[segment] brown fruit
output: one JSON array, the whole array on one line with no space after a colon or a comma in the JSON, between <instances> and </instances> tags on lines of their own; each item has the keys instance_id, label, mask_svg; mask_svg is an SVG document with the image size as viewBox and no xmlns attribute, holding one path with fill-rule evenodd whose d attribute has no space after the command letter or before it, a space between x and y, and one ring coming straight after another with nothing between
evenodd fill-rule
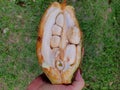
<instances>
[{"instance_id":1,"label":"brown fruit","mask_svg":"<svg viewBox=\"0 0 120 90\"><path fill-rule=\"evenodd\" d=\"M50 80L52 84L70 84L72 80L73 75L78 67L79 67L82 57L81 51L82 47L82 33L79 26L78 22L75 16L74 8L71 6L66 6L65 3L59 4L61 3L55 2L46 10L46 11L40 23L38 34L37 47L37 53L38 59L43 71L49 79Z\"/></svg>"}]
</instances>

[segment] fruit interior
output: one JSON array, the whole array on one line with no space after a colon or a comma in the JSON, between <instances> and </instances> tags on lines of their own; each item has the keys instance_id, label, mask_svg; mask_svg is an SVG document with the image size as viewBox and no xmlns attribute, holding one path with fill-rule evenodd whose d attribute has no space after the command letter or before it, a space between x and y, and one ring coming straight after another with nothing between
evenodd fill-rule
<instances>
[{"instance_id":1,"label":"fruit interior","mask_svg":"<svg viewBox=\"0 0 120 90\"><path fill-rule=\"evenodd\" d=\"M43 30L42 37L41 36L42 40L41 43L42 43L40 51L41 53L42 59L43 59L41 63L42 67L43 68L48 70L49 71L50 69L54 69L52 70L58 73L57 74L60 78L58 79L61 79L60 82L64 82L65 78L67 83L67 77L68 76L68 78L72 78L72 76L76 69L79 65L81 56L81 33L79 27L79 26L75 17L73 8L71 6L67 6L63 8L60 8L63 6L58 3L53 3L55 4L51 5L45 14L43 18L42 24L40 28ZM46 73L48 77L50 77L49 73ZM51 70L51 74L55 73ZM66 75L69 74L71 74L70 75Z\"/></svg>"}]
</instances>

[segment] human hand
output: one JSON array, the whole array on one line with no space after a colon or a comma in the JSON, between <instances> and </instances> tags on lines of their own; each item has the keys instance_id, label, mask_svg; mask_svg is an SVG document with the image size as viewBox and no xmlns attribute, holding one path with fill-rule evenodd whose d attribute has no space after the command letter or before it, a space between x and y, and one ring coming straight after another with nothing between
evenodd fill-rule
<instances>
[{"instance_id":1,"label":"human hand","mask_svg":"<svg viewBox=\"0 0 120 90\"><path fill-rule=\"evenodd\" d=\"M75 78L72 84L68 85L52 85L45 75L46 74L42 74L36 78L36 79L32 81L30 85L28 86L27 90L82 90L84 86L84 84L85 84L83 79L80 73L80 70L78 69L75 75Z\"/></svg>"}]
</instances>

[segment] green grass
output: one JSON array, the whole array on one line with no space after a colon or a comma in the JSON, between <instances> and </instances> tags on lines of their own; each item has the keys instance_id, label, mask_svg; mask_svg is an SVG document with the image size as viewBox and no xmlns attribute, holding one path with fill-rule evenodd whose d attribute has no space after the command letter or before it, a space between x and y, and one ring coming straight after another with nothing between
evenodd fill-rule
<instances>
[{"instance_id":1,"label":"green grass","mask_svg":"<svg viewBox=\"0 0 120 90\"><path fill-rule=\"evenodd\" d=\"M78 19L82 30L84 34L84 39L85 55L82 62L83 78L84 78L86 83L86 88L85 86L84 90L120 90L120 76L119 78L120 72L120 60L119 62L120 58L119 59L120 53L120 39L119 41L120 33L120 0L68 0L68 4L72 5L75 7L77 19ZM36 47L37 31L39 23L40 20L43 14L46 9L54 0L36 0L34 3L33 0L0 0L0 90L25 90L28 84L37 76L41 73L41 70L38 64L37 58L36 55ZM22 1L23 3L21 4L18 2ZM113 1L109 3L108 2L108 1Z\"/></svg>"}]
</instances>

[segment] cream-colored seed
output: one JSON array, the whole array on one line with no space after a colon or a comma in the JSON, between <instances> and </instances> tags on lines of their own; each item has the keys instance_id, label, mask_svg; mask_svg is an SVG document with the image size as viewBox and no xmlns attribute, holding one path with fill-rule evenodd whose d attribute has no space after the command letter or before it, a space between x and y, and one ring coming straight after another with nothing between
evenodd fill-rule
<instances>
[{"instance_id":1,"label":"cream-colored seed","mask_svg":"<svg viewBox=\"0 0 120 90\"><path fill-rule=\"evenodd\" d=\"M59 14L56 19L56 24L62 27L63 27L64 23L64 18L63 14Z\"/></svg>"},{"instance_id":2,"label":"cream-colored seed","mask_svg":"<svg viewBox=\"0 0 120 90\"><path fill-rule=\"evenodd\" d=\"M52 48L54 48L59 47L60 39L60 37L58 36L52 36L50 43Z\"/></svg>"},{"instance_id":3,"label":"cream-colored seed","mask_svg":"<svg viewBox=\"0 0 120 90\"><path fill-rule=\"evenodd\" d=\"M76 49L75 45L70 44L70 46L69 44L66 48L65 54L65 58L63 59L68 60L69 64L73 64L75 61L76 53Z\"/></svg>"},{"instance_id":4,"label":"cream-colored seed","mask_svg":"<svg viewBox=\"0 0 120 90\"><path fill-rule=\"evenodd\" d=\"M80 32L78 28L76 27L73 28L69 31L67 37L68 35L68 39L70 43L75 44L79 44L80 42Z\"/></svg>"},{"instance_id":5,"label":"cream-colored seed","mask_svg":"<svg viewBox=\"0 0 120 90\"><path fill-rule=\"evenodd\" d=\"M52 28L52 34L55 35L61 35L62 31L62 28L57 25L54 25Z\"/></svg>"}]
</instances>

